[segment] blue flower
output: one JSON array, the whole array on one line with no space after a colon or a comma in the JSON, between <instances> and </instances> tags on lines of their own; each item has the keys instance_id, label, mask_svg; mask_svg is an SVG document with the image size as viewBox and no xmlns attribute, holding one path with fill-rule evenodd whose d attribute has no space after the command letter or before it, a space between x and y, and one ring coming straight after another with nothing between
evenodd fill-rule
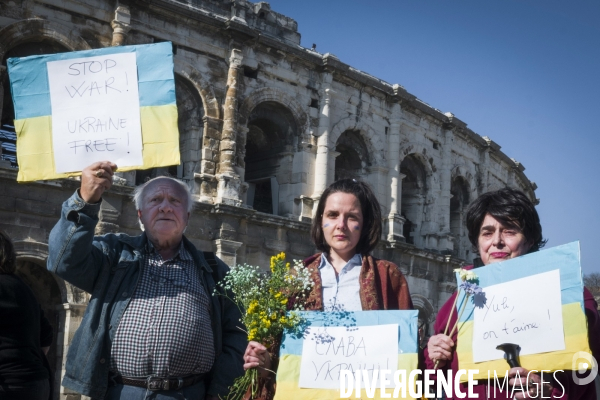
<instances>
[{"instance_id":1,"label":"blue flower","mask_svg":"<svg viewBox=\"0 0 600 400\"><path fill-rule=\"evenodd\" d=\"M480 287L475 283L469 282L470 281L465 281L460 285L460 289L463 289L467 295L474 295L482 292L482 288Z\"/></svg>"}]
</instances>

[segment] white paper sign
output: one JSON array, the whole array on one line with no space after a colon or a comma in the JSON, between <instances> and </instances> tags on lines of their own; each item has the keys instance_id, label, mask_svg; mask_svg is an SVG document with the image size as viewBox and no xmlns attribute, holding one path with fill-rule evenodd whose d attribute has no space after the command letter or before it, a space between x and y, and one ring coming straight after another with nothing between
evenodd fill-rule
<instances>
[{"instance_id":1,"label":"white paper sign","mask_svg":"<svg viewBox=\"0 0 600 400\"><path fill-rule=\"evenodd\" d=\"M521 348L520 355L534 354L565 349L562 314L560 279L559 269L483 288L487 303L481 308L475 307L474 316L473 341L473 362L480 362L500 359L504 358L504 352L496 349L497 344L510 343L518 344Z\"/></svg>"},{"instance_id":2,"label":"white paper sign","mask_svg":"<svg viewBox=\"0 0 600 400\"><path fill-rule=\"evenodd\" d=\"M47 62L52 114L52 132L56 171L60 173L79 171L96 161L111 160L121 167L143 165L142 146L136 56L134 52Z\"/></svg>"},{"instance_id":3,"label":"white paper sign","mask_svg":"<svg viewBox=\"0 0 600 400\"><path fill-rule=\"evenodd\" d=\"M369 378L372 382L372 370L390 370L392 378L398 366L398 324L366 326L348 328L344 327L308 327L303 344L299 384L299 388L334 389L339 390L340 384L339 378L341 370L351 370L353 373L358 370L370 370ZM394 386L392 381L389 387Z\"/></svg>"}]
</instances>

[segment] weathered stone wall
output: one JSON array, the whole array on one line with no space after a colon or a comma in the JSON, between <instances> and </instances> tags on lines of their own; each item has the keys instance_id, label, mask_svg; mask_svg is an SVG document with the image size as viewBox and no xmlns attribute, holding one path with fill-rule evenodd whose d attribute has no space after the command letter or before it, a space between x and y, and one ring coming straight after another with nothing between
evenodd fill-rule
<instances>
[{"instance_id":1,"label":"weathered stone wall","mask_svg":"<svg viewBox=\"0 0 600 400\"><path fill-rule=\"evenodd\" d=\"M271 255L284 250L290 258L305 258L315 251L308 235L312 213L324 189L338 177L355 177L371 183L384 209L384 234L375 256L394 261L408 278L413 299L424 320L432 323L437 311L454 289L452 269L471 261L472 255L464 226L464 212L468 203L484 192L506 186L521 188L535 201L535 186L523 173L524 167L501 152L498 144L470 130L465 123L422 102L399 85L392 85L342 63L334 56L301 47L296 21L271 10L267 3L217 0L180 1L11 0L0 3L0 97L2 101L2 124L13 123L5 66L7 57L164 41L173 41L182 165L121 174L123 179L105 196L97 233L123 231L132 234L140 233L131 196L134 185L150 177L167 173L189 182L197 199L186 235L202 250L215 252L231 265L244 262L266 266ZM53 281L32 272L46 264L48 233L59 217L62 203L78 187L77 179L17 184L15 167L0 161L0 228L6 230L18 245L19 259L37 290L60 291L52 300L58 318L55 363L60 372L71 337L80 323L88 296L55 276ZM60 399L74 399L78 396L60 387Z\"/></svg>"}]
</instances>

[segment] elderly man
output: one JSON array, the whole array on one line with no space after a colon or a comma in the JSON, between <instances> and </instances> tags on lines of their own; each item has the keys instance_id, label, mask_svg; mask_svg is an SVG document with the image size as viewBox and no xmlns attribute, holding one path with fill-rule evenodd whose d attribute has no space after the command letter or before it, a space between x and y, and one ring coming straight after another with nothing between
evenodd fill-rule
<instances>
[{"instance_id":1,"label":"elderly man","mask_svg":"<svg viewBox=\"0 0 600 400\"><path fill-rule=\"evenodd\" d=\"M72 284L92 294L81 324L70 345L63 385L93 398L116 399L213 399L226 394L234 379L243 373L243 355L246 345L246 334L238 327L240 316L238 308L224 296L212 296L216 282L224 276L228 268L222 261L197 251L184 235L192 207L191 193L185 183L166 177L156 178L135 189L134 199L143 233L134 237L123 234L109 234L94 237L103 192L110 188L116 165L110 162L97 162L83 170L80 189L63 204L61 218L50 234L48 269Z\"/></svg>"}]
</instances>

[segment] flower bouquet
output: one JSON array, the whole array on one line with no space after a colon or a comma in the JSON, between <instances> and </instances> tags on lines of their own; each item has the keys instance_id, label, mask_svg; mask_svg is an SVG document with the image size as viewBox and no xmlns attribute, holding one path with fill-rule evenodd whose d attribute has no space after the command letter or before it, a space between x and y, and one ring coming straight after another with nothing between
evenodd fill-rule
<instances>
[{"instance_id":1,"label":"flower bouquet","mask_svg":"<svg viewBox=\"0 0 600 400\"><path fill-rule=\"evenodd\" d=\"M474 271L461 268L453 269L453 272L458 273L462 282L457 289L457 293L452 309L455 309L458 299L460 290L464 290L465 296L460 308L457 319L449 334L448 333L451 318L449 317L443 334L452 337L458 328L458 324L466 307L468 298L482 293L482 288L478 286L478 278ZM439 360L435 362L434 369L438 368Z\"/></svg>"},{"instance_id":2,"label":"flower bouquet","mask_svg":"<svg viewBox=\"0 0 600 400\"><path fill-rule=\"evenodd\" d=\"M285 260L284 252L270 258L270 273L260 272L259 267L247 265L237 266L229 271L214 294L229 297L240 309L242 316L241 321L247 329L248 340L254 340L270 348L277 343L285 329L293 329L301 324L301 319L295 311L303 310L306 296L312 287L312 283L309 272L300 261L294 260L294 269ZM250 388L253 399L256 395L258 388L258 372L257 368L247 369L244 375L235 380L226 399L231 400L240 400Z\"/></svg>"}]
</instances>

